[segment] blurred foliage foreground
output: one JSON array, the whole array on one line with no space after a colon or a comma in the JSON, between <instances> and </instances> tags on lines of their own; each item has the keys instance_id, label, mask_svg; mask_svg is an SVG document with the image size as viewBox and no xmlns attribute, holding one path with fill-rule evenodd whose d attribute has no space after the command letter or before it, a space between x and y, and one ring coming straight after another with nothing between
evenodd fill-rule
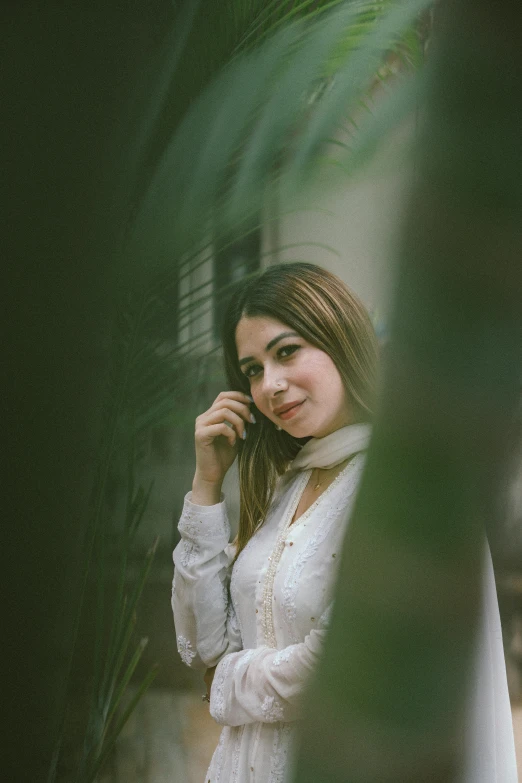
<instances>
[{"instance_id":1,"label":"blurred foliage foreground","mask_svg":"<svg viewBox=\"0 0 522 783\"><path fill-rule=\"evenodd\" d=\"M172 345L172 309L182 274L229 241L259 227L266 191L277 184L284 210L296 209L297 195L313 184L316 164L330 162L332 175L348 176L373 155L380 141L429 98L415 192L405 229L392 352L382 410L350 543L349 575L342 579L327 661L334 664L335 684L322 668L316 707L327 737L349 735L354 725L347 705L387 721L417 726L421 706L434 720L425 731L439 738L441 765L420 780L450 781L457 760L449 752L453 723L446 723L462 693L444 678L421 633L408 639L409 689L420 698L396 702L394 688L384 689L382 703L370 705L370 684L377 671L400 672L406 634L398 643L394 631L402 588L392 590L385 627L360 602L362 578L357 562L371 569L373 586L388 592L394 578L392 562L381 572L378 549L406 533L437 557L446 557L470 598L446 637L456 673L464 671L473 626L478 577L478 512L495 491L494 467L503 465L518 386L519 205L522 174L514 122L521 63L514 40L521 11L508 2L441 2L440 39L430 74L423 74L423 18L428 2L209 2L170 3L158 0L144 4L12 4L2 9L5 169L6 334L8 419L6 427L10 553L3 574L12 602L6 602L9 670L3 710L9 718L5 778L11 780L95 780L127 715L119 706L145 643L133 639L134 611L154 553L152 547L135 582L129 582L127 561L152 488L135 481L144 436L151 427L179 413L190 385L186 356L195 345ZM331 742L311 742L298 779L369 781L363 759L353 766L349 755L322 757ZM422 764L417 732L406 732L400 768L384 766L379 781L413 781L408 763ZM65 759L78 700L70 681L79 656L88 661L88 698L74 731L74 753ZM115 474L125 487L126 503L115 508L108 489ZM353 640L363 637L367 658L361 670ZM331 142L341 125L351 127L347 143ZM369 721L368 749L373 758L379 746ZM108 589L108 572L117 559L116 587ZM181 314L187 324L197 315L190 303ZM154 676L152 671L137 690L140 695ZM433 689L421 691L429 671ZM339 630L350 626L352 644Z\"/></svg>"}]
</instances>

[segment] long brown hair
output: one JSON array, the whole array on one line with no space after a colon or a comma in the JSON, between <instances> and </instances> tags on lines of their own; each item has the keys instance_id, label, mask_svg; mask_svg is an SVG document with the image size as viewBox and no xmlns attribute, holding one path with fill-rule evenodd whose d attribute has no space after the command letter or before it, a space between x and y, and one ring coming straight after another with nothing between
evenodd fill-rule
<instances>
[{"instance_id":1,"label":"long brown hair","mask_svg":"<svg viewBox=\"0 0 522 783\"><path fill-rule=\"evenodd\" d=\"M312 263L296 262L274 266L242 284L234 291L225 316L222 334L225 370L229 389L250 393L249 381L239 368L236 340L236 329L241 317L271 317L291 327L310 343L328 354L338 369L358 422L370 421L374 410L377 364L377 342L372 324L364 305L337 276ZM249 428L247 440L239 442L238 458L240 490L240 515L236 546L236 558L265 519L274 491L278 475L282 475L307 439L297 439L283 430L278 431L272 422L254 407L257 423Z\"/></svg>"}]
</instances>

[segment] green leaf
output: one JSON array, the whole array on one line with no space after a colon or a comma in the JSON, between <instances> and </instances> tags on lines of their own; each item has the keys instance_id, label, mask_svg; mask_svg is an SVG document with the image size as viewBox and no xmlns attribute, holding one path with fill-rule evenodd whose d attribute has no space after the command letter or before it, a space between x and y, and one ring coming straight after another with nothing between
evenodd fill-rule
<instances>
[{"instance_id":1,"label":"green leaf","mask_svg":"<svg viewBox=\"0 0 522 783\"><path fill-rule=\"evenodd\" d=\"M426 0L410 0L392 8L390 13L382 17L369 34L362 45L356 50L336 76L334 86L323 100L295 146L284 191L291 196L303 185L305 172L324 141L346 116L359 111L358 100L370 87L383 58L383 54L388 51L404 32L415 20L421 11L431 4Z\"/></svg>"},{"instance_id":2,"label":"green leaf","mask_svg":"<svg viewBox=\"0 0 522 783\"><path fill-rule=\"evenodd\" d=\"M97 777L114 748L116 742L123 728L142 697L146 692L154 680L157 674L158 668L154 667L146 676L141 683L129 704L117 722L112 732L105 740L99 754L82 783L95 783Z\"/></svg>"}]
</instances>

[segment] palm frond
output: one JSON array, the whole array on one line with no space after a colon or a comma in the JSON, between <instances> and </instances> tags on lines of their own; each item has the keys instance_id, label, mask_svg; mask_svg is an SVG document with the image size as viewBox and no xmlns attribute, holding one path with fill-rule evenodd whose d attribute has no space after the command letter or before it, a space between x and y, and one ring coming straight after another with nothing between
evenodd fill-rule
<instances>
[{"instance_id":1,"label":"palm frond","mask_svg":"<svg viewBox=\"0 0 522 783\"><path fill-rule=\"evenodd\" d=\"M129 253L139 265L146 264L149 275L181 257L209 230L211 211L219 200L225 201L225 208L219 211L228 232L236 231L261 204L266 186L276 167L284 166L286 172L285 201L300 189L322 146L348 116L360 113L360 97L371 90L386 59L393 51L401 61L414 62L418 54L414 29L418 14L430 4L425 0L409 0L404 3L355 0L338 4L312 21L300 20L287 25L261 45L229 64L192 104L172 135L157 165L154 176L136 217ZM310 109L306 101L324 78L332 75L332 61L343 64L336 72L332 88ZM392 73L394 81L400 81L400 75ZM403 106L404 113L416 108ZM339 52L344 45L345 51L341 58Z\"/></svg>"}]
</instances>

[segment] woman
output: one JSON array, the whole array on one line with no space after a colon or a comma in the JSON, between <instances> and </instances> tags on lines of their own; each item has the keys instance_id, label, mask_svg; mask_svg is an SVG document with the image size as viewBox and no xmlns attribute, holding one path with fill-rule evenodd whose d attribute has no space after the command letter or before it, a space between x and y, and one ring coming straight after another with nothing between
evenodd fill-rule
<instances>
[{"instance_id":1,"label":"woman","mask_svg":"<svg viewBox=\"0 0 522 783\"><path fill-rule=\"evenodd\" d=\"M336 569L347 520L362 470L374 400L377 353L376 340L368 314L358 300L336 276L312 264L296 263L273 267L246 285L235 295L226 316L223 343L229 387L196 422L196 470L191 494L187 495L179 526L181 540L174 552L175 574L172 600L179 651L185 663L195 668L208 668L206 679L210 692L210 713L224 728L205 781L233 783L280 781L285 779L304 686L317 661L327 627ZM237 455L240 468L240 518L237 539L229 545L229 526L221 490L223 479Z\"/></svg>"},{"instance_id":2,"label":"woman","mask_svg":"<svg viewBox=\"0 0 522 783\"><path fill-rule=\"evenodd\" d=\"M204 782L210 783L274 783L289 780L295 736L305 686L318 660L328 625L337 564L364 462L374 404L377 354L374 332L364 307L338 278L315 265L298 263L274 267L241 288L228 309L223 336L224 356L230 391L220 393L210 408L196 420L196 470L191 493L187 495L178 528L182 539L174 551L175 572L172 601L179 653L186 665L205 670L211 716L224 727ZM470 692L466 783L516 783L516 767L493 572L487 552L483 622ZM221 488L225 474L237 456L240 482L240 517L237 538L229 545L230 530Z\"/></svg>"}]
</instances>

